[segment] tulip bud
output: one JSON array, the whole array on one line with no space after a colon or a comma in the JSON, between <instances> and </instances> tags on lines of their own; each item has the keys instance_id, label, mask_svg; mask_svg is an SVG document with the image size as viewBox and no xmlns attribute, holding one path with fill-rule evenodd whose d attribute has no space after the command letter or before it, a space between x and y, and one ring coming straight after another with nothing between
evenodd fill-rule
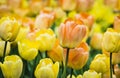
<instances>
[{"instance_id":1,"label":"tulip bud","mask_svg":"<svg viewBox=\"0 0 120 78\"><path fill-rule=\"evenodd\" d=\"M49 57L53 59L53 61L57 61L62 62L63 60L63 48L59 45L59 41L57 40L56 39L56 43L55 43L53 48L51 48L53 49L47 52L47 53Z\"/></svg>"},{"instance_id":2,"label":"tulip bud","mask_svg":"<svg viewBox=\"0 0 120 78\"><path fill-rule=\"evenodd\" d=\"M3 57L4 47L5 45L5 41L1 41L0 39L0 57ZM6 50L6 54L7 56L10 52L10 43L8 41Z\"/></svg>"},{"instance_id":3,"label":"tulip bud","mask_svg":"<svg viewBox=\"0 0 120 78\"><path fill-rule=\"evenodd\" d=\"M16 38L20 28L20 26L19 22L15 20L15 18L6 17L2 17L0 20L0 36L3 40L8 41L14 41Z\"/></svg>"},{"instance_id":4,"label":"tulip bud","mask_svg":"<svg viewBox=\"0 0 120 78\"><path fill-rule=\"evenodd\" d=\"M103 35L100 33L94 33L92 37L91 38L90 45L95 49L100 49L98 50L102 49L102 41Z\"/></svg>"},{"instance_id":5,"label":"tulip bud","mask_svg":"<svg viewBox=\"0 0 120 78\"><path fill-rule=\"evenodd\" d=\"M66 23L62 23L60 26L59 31L58 29L59 33L58 31L58 37L60 41L60 43L62 47L71 48L75 48L82 40L85 36L87 31L87 29L85 25L84 25L77 24L82 22L76 22L72 20L69 20L69 19L64 22Z\"/></svg>"},{"instance_id":6,"label":"tulip bud","mask_svg":"<svg viewBox=\"0 0 120 78\"><path fill-rule=\"evenodd\" d=\"M70 11L75 9L76 7L76 2L77 4L76 0L60 0L60 6L61 6L63 10Z\"/></svg>"},{"instance_id":7,"label":"tulip bud","mask_svg":"<svg viewBox=\"0 0 120 78\"><path fill-rule=\"evenodd\" d=\"M38 42L39 46L39 50L42 52L48 51L52 49L54 45L56 39L55 36L54 32L50 29L45 29L38 31L36 34L36 39Z\"/></svg>"},{"instance_id":8,"label":"tulip bud","mask_svg":"<svg viewBox=\"0 0 120 78\"><path fill-rule=\"evenodd\" d=\"M78 69L77 70L82 68L86 63L88 59L89 55L88 49L88 45L87 44L83 42L83 44L82 42L80 47L79 45L79 47L74 49L70 49L68 61L68 66L74 69ZM66 51L65 54L66 56Z\"/></svg>"},{"instance_id":9,"label":"tulip bud","mask_svg":"<svg viewBox=\"0 0 120 78\"><path fill-rule=\"evenodd\" d=\"M36 78L57 78L57 77L59 70L59 64L57 61L54 65L51 59L47 58L44 59L41 59L39 63L36 68L34 73Z\"/></svg>"},{"instance_id":10,"label":"tulip bud","mask_svg":"<svg viewBox=\"0 0 120 78\"><path fill-rule=\"evenodd\" d=\"M115 30L119 32L120 32L120 16L115 16L114 21L114 25L113 25Z\"/></svg>"},{"instance_id":11,"label":"tulip bud","mask_svg":"<svg viewBox=\"0 0 120 78\"><path fill-rule=\"evenodd\" d=\"M6 56L4 61L2 65L2 63L0 63L0 67L1 67L4 78L20 78L20 77L22 73L23 63L20 57L16 55L12 55L10 56Z\"/></svg>"},{"instance_id":12,"label":"tulip bud","mask_svg":"<svg viewBox=\"0 0 120 78\"><path fill-rule=\"evenodd\" d=\"M50 14L46 13L42 13L36 17L35 24L35 28L42 29L46 29L51 27L53 23L54 19L54 15L52 13Z\"/></svg>"},{"instance_id":13,"label":"tulip bud","mask_svg":"<svg viewBox=\"0 0 120 78\"><path fill-rule=\"evenodd\" d=\"M109 66L110 68L109 61L109 57L108 57L104 54L98 54L98 56L97 54L93 60L90 65L90 69L94 70L99 73L104 73L108 71L109 71Z\"/></svg>"},{"instance_id":14,"label":"tulip bud","mask_svg":"<svg viewBox=\"0 0 120 78\"><path fill-rule=\"evenodd\" d=\"M85 71L83 75L83 78L101 78L101 73L97 73L96 71L92 70L87 70L89 71Z\"/></svg>"},{"instance_id":15,"label":"tulip bud","mask_svg":"<svg viewBox=\"0 0 120 78\"><path fill-rule=\"evenodd\" d=\"M104 33L103 40L102 44L104 49L109 52L119 52L120 50L120 33L116 32L115 32L112 30L109 29Z\"/></svg>"}]
</instances>

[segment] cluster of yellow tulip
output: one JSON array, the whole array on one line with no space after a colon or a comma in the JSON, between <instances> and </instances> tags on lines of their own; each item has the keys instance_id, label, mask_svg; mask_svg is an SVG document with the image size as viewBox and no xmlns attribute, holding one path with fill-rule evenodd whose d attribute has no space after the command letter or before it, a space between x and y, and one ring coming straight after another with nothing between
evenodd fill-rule
<instances>
[{"instance_id":1,"label":"cluster of yellow tulip","mask_svg":"<svg viewBox=\"0 0 120 78\"><path fill-rule=\"evenodd\" d=\"M0 3L0 78L120 78L120 58L119 60L120 54L120 17L119 13L120 7L120 0L1 0Z\"/></svg>"}]
</instances>

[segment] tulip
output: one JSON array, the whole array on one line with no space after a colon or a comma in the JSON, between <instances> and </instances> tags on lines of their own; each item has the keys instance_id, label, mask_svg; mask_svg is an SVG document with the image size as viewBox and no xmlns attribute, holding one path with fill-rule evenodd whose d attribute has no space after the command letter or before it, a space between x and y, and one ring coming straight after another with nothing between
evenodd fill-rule
<instances>
[{"instance_id":1,"label":"tulip","mask_svg":"<svg viewBox=\"0 0 120 78\"><path fill-rule=\"evenodd\" d=\"M103 39L103 43L102 41L103 47L106 51L107 51L111 53L115 52L119 52L120 50L120 33L115 32L111 29L108 29L104 34Z\"/></svg>"},{"instance_id":2,"label":"tulip","mask_svg":"<svg viewBox=\"0 0 120 78\"><path fill-rule=\"evenodd\" d=\"M75 9L76 8L76 4L77 4L75 0L59 0L60 4L60 6L61 6L63 10L70 11Z\"/></svg>"},{"instance_id":3,"label":"tulip","mask_svg":"<svg viewBox=\"0 0 120 78\"><path fill-rule=\"evenodd\" d=\"M94 49L98 49L101 50L102 48L102 41L103 35L100 33L94 33L92 37L91 36L90 44Z\"/></svg>"},{"instance_id":4,"label":"tulip","mask_svg":"<svg viewBox=\"0 0 120 78\"><path fill-rule=\"evenodd\" d=\"M14 41L16 38L20 28L20 23L19 22L15 20L15 18L6 17L2 17L0 20L0 37L5 41Z\"/></svg>"},{"instance_id":5,"label":"tulip","mask_svg":"<svg viewBox=\"0 0 120 78\"><path fill-rule=\"evenodd\" d=\"M83 75L83 78L101 78L101 73L97 73L96 71L92 70L87 70L89 71L85 71Z\"/></svg>"},{"instance_id":6,"label":"tulip","mask_svg":"<svg viewBox=\"0 0 120 78\"><path fill-rule=\"evenodd\" d=\"M119 78L120 76L120 67L117 65L116 64L114 68L115 72L116 78Z\"/></svg>"},{"instance_id":7,"label":"tulip","mask_svg":"<svg viewBox=\"0 0 120 78\"><path fill-rule=\"evenodd\" d=\"M93 60L90 65L90 69L94 70L99 73L104 73L109 71L110 66L109 61L109 57L108 57L104 54L98 54L98 56L97 54Z\"/></svg>"},{"instance_id":8,"label":"tulip","mask_svg":"<svg viewBox=\"0 0 120 78\"><path fill-rule=\"evenodd\" d=\"M62 62L63 60L63 48L59 45L59 41L57 40L56 39L56 43L55 43L53 48L51 48L53 49L47 52L47 53L49 57L53 59L53 61L57 61Z\"/></svg>"},{"instance_id":9,"label":"tulip","mask_svg":"<svg viewBox=\"0 0 120 78\"><path fill-rule=\"evenodd\" d=\"M102 73L102 78L110 78L110 73L109 72L111 71L109 71L107 72L103 74ZM113 73L112 78L116 78L116 77Z\"/></svg>"},{"instance_id":10,"label":"tulip","mask_svg":"<svg viewBox=\"0 0 120 78\"><path fill-rule=\"evenodd\" d=\"M80 25L81 22L76 21L78 22L73 21L75 20L69 20L69 19L64 22L66 23L62 23L60 26L58 34L58 37L60 41L60 45L63 47L70 48L75 48L82 40L85 36L86 34L87 29L85 25Z\"/></svg>"},{"instance_id":11,"label":"tulip","mask_svg":"<svg viewBox=\"0 0 120 78\"><path fill-rule=\"evenodd\" d=\"M73 75L72 74L72 78L83 78L82 75L79 75L76 77ZM68 75L67 78L70 78L70 75Z\"/></svg>"},{"instance_id":12,"label":"tulip","mask_svg":"<svg viewBox=\"0 0 120 78\"><path fill-rule=\"evenodd\" d=\"M52 61L52 60L48 58L44 58L46 59L41 59L39 63L36 68L34 73L36 78L57 78L57 77L59 70L59 63L57 62L56 61L54 65Z\"/></svg>"},{"instance_id":13,"label":"tulip","mask_svg":"<svg viewBox=\"0 0 120 78\"><path fill-rule=\"evenodd\" d=\"M53 23L54 19L54 17L53 13L42 13L36 17L35 22L35 28L42 29L46 29L51 27Z\"/></svg>"},{"instance_id":14,"label":"tulip","mask_svg":"<svg viewBox=\"0 0 120 78\"><path fill-rule=\"evenodd\" d=\"M28 61L32 60L37 56L38 52L38 48L37 44L38 46L37 42L27 39L23 39L23 40L18 42L18 48L20 56L26 60L28 60Z\"/></svg>"},{"instance_id":15,"label":"tulip","mask_svg":"<svg viewBox=\"0 0 120 78\"><path fill-rule=\"evenodd\" d=\"M20 78L22 72L23 64L23 63L20 57L16 55L12 55L10 56L6 56L4 61L2 65L2 63L0 63L0 67L1 67L4 78Z\"/></svg>"},{"instance_id":16,"label":"tulip","mask_svg":"<svg viewBox=\"0 0 120 78\"><path fill-rule=\"evenodd\" d=\"M69 55L68 58L68 66L74 69L78 69L77 70L82 68L86 63L88 59L89 55L88 49L89 51L87 43L83 42L82 42L79 47L78 47L74 49L70 49ZM65 54L66 56L66 51Z\"/></svg>"},{"instance_id":17,"label":"tulip","mask_svg":"<svg viewBox=\"0 0 120 78\"><path fill-rule=\"evenodd\" d=\"M115 30L119 32L120 32L120 16L115 16L114 21L114 25L113 25Z\"/></svg>"},{"instance_id":18,"label":"tulip","mask_svg":"<svg viewBox=\"0 0 120 78\"><path fill-rule=\"evenodd\" d=\"M76 14L75 17L76 20L82 20L84 24L88 27L88 28L90 31L93 25L94 21L94 20L93 16L86 13L79 13L81 14Z\"/></svg>"},{"instance_id":19,"label":"tulip","mask_svg":"<svg viewBox=\"0 0 120 78\"><path fill-rule=\"evenodd\" d=\"M5 44L5 41L0 40L0 57L3 57L4 48ZM6 54L4 55L8 55L10 52L10 43L8 42L6 50Z\"/></svg>"},{"instance_id":20,"label":"tulip","mask_svg":"<svg viewBox=\"0 0 120 78\"><path fill-rule=\"evenodd\" d=\"M87 11L91 9L94 2L94 0L77 0L77 8L75 8L79 11Z\"/></svg>"},{"instance_id":21,"label":"tulip","mask_svg":"<svg viewBox=\"0 0 120 78\"><path fill-rule=\"evenodd\" d=\"M50 29L45 29L38 31L36 34L36 39L39 45L39 50L42 52L48 51L52 49L54 47L55 41L56 40L54 32Z\"/></svg>"}]
</instances>

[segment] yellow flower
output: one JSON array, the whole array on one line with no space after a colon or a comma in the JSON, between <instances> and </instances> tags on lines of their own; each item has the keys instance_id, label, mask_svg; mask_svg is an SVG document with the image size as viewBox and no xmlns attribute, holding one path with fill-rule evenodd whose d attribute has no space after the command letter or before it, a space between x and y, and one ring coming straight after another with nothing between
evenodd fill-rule
<instances>
[{"instance_id":1,"label":"yellow flower","mask_svg":"<svg viewBox=\"0 0 120 78\"><path fill-rule=\"evenodd\" d=\"M15 20L15 18L6 17L2 17L0 20L0 36L3 40L8 41L14 41L16 38L20 28L20 23L19 22Z\"/></svg>"},{"instance_id":2,"label":"yellow flower","mask_svg":"<svg viewBox=\"0 0 120 78\"><path fill-rule=\"evenodd\" d=\"M56 39L56 43L55 43L53 48L51 48L53 49L47 52L47 53L50 58L54 61L57 61L62 62L63 60L63 48L59 45L59 41L57 40Z\"/></svg>"},{"instance_id":3,"label":"yellow flower","mask_svg":"<svg viewBox=\"0 0 120 78\"><path fill-rule=\"evenodd\" d=\"M20 78L22 72L23 64L23 63L20 57L16 55L12 55L10 56L6 56L4 61L2 65L2 63L0 63L0 66L2 70L2 72L4 76L4 78Z\"/></svg>"},{"instance_id":4,"label":"yellow flower","mask_svg":"<svg viewBox=\"0 0 120 78\"><path fill-rule=\"evenodd\" d=\"M98 73L93 70L87 70L89 71L85 71L83 75L83 78L101 78L101 73Z\"/></svg>"},{"instance_id":5,"label":"yellow flower","mask_svg":"<svg viewBox=\"0 0 120 78\"><path fill-rule=\"evenodd\" d=\"M102 43L103 35L100 33L94 33L92 37L91 38L90 45L95 49L100 49L98 50L102 49Z\"/></svg>"},{"instance_id":6,"label":"yellow flower","mask_svg":"<svg viewBox=\"0 0 120 78\"><path fill-rule=\"evenodd\" d=\"M59 70L59 63L57 62L56 61L54 65L52 61L52 60L48 58L44 58L46 59L41 59L39 63L36 68L34 73L36 78L57 78L57 77Z\"/></svg>"},{"instance_id":7,"label":"yellow flower","mask_svg":"<svg viewBox=\"0 0 120 78\"><path fill-rule=\"evenodd\" d=\"M30 61L31 60L32 60L37 56L38 52L37 45L36 47L37 43L36 42L28 39L25 39L20 42L18 42L18 48L20 56L26 60Z\"/></svg>"},{"instance_id":8,"label":"yellow flower","mask_svg":"<svg viewBox=\"0 0 120 78\"><path fill-rule=\"evenodd\" d=\"M73 75L72 74L72 78L83 78L82 75L79 75L76 77ZM68 75L67 78L70 78L70 75Z\"/></svg>"},{"instance_id":9,"label":"yellow flower","mask_svg":"<svg viewBox=\"0 0 120 78\"><path fill-rule=\"evenodd\" d=\"M100 71L100 73L104 73L108 71L109 71L109 66L110 68L109 61L109 57L108 57L104 54L98 54L98 56L97 54L93 60L90 65L90 69L94 70L99 73Z\"/></svg>"},{"instance_id":10,"label":"yellow flower","mask_svg":"<svg viewBox=\"0 0 120 78\"><path fill-rule=\"evenodd\" d=\"M103 47L104 49L109 52L119 52L120 50L120 33L116 32L115 33L112 29L108 29L104 34L103 39L103 43L102 41Z\"/></svg>"},{"instance_id":11,"label":"yellow flower","mask_svg":"<svg viewBox=\"0 0 120 78\"><path fill-rule=\"evenodd\" d=\"M55 39L56 40L54 32L50 29L45 29L38 31L36 34L36 40L38 41L39 45L39 50L42 52L48 51L52 49L55 43Z\"/></svg>"},{"instance_id":12,"label":"yellow flower","mask_svg":"<svg viewBox=\"0 0 120 78\"><path fill-rule=\"evenodd\" d=\"M0 57L4 56L3 55L5 43L5 41L0 40ZM6 54L7 56L10 52L10 43L8 41L6 50Z\"/></svg>"}]
</instances>

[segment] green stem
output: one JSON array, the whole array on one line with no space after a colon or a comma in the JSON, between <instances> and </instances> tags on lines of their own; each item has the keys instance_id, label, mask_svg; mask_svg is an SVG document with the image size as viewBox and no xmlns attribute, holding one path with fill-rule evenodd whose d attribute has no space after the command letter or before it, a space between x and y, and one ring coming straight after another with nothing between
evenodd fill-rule
<instances>
[{"instance_id":1,"label":"green stem","mask_svg":"<svg viewBox=\"0 0 120 78\"><path fill-rule=\"evenodd\" d=\"M110 53L110 78L112 78L112 53Z\"/></svg>"},{"instance_id":2,"label":"green stem","mask_svg":"<svg viewBox=\"0 0 120 78\"><path fill-rule=\"evenodd\" d=\"M73 69L71 68L70 78L72 78Z\"/></svg>"},{"instance_id":3,"label":"green stem","mask_svg":"<svg viewBox=\"0 0 120 78\"><path fill-rule=\"evenodd\" d=\"M3 53L2 64L3 62L5 57L7 45L7 41L5 41L4 51Z\"/></svg>"},{"instance_id":4,"label":"green stem","mask_svg":"<svg viewBox=\"0 0 120 78\"><path fill-rule=\"evenodd\" d=\"M66 75L67 71L66 73L67 69L67 65L68 61L69 51L71 49L67 48L67 52L65 62L65 64L62 76L60 77L62 78L66 78Z\"/></svg>"},{"instance_id":5,"label":"green stem","mask_svg":"<svg viewBox=\"0 0 120 78\"><path fill-rule=\"evenodd\" d=\"M112 67L113 71L113 74L115 74L114 65L113 63Z\"/></svg>"}]
</instances>

